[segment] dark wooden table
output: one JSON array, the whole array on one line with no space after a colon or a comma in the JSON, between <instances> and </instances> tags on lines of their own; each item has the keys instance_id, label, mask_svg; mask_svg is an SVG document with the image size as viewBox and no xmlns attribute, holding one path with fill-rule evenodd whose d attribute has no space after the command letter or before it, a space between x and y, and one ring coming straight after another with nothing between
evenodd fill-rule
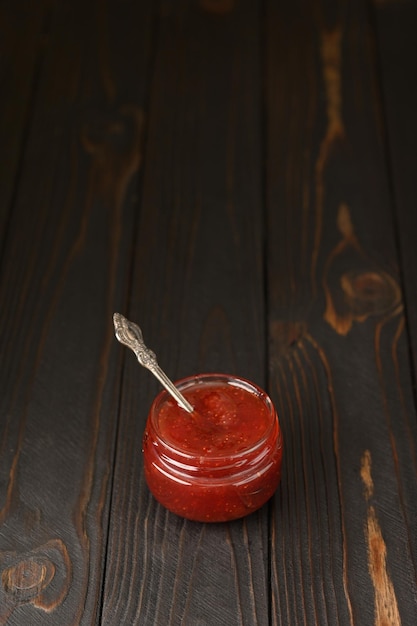
<instances>
[{"instance_id":1,"label":"dark wooden table","mask_svg":"<svg viewBox=\"0 0 417 626\"><path fill-rule=\"evenodd\" d=\"M417 2L413 0L154 0L1 0L0 5L0 261L0 624L26 626L84 624L164 626L311 625L417 625L417 436L416 407L417 305ZM141 439L149 406L160 386L113 337L112 312L119 311L141 324L148 345L158 353L160 365L175 379L198 372L219 371L245 376L268 390L278 408L285 441L282 483L272 500L258 512L234 523L207 525L189 522L167 512L153 500L144 484Z\"/></svg>"}]
</instances>

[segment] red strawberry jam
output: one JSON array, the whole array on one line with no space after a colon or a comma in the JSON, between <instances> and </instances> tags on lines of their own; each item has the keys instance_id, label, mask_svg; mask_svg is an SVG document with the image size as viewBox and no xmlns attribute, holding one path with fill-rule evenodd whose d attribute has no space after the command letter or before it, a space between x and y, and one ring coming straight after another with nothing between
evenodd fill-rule
<instances>
[{"instance_id":1,"label":"red strawberry jam","mask_svg":"<svg viewBox=\"0 0 417 626\"><path fill-rule=\"evenodd\" d=\"M230 376L217 374L207 374L184 379L175 385L195 409L192 415L179 406L166 391L161 392L152 404L146 427L143 442L145 476L150 490L159 502L173 512L191 520L213 522L226 521L242 517L261 507L272 495L279 484L282 453L282 440L277 415L270 399L260 388L246 380Z\"/></svg>"}]
</instances>

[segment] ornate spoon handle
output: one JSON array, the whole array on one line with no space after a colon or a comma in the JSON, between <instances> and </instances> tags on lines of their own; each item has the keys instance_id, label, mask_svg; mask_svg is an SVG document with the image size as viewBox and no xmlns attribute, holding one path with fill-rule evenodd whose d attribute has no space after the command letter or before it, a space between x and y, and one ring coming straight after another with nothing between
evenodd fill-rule
<instances>
[{"instance_id":1,"label":"ornate spoon handle","mask_svg":"<svg viewBox=\"0 0 417 626\"><path fill-rule=\"evenodd\" d=\"M140 364L151 371L154 375L174 398L178 404L188 412L192 413L194 409L191 405L178 390L172 382L158 365L155 353L146 347L140 327L136 324L130 321L119 313L114 313L113 318L116 338L124 345L131 349L135 354Z\"/></svg>"}]
</instances>

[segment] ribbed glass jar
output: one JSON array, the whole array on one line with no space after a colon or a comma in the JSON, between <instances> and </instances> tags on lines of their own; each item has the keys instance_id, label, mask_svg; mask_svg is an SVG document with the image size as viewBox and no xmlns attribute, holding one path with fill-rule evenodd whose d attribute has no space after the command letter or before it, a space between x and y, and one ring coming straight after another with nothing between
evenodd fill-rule
<instances>
[{"instance_id":1,"label":"ribbed glass jar","mask_svg":"<svg viewBox=\"0 0 417 626\"><path fill-rule=\"evenodd\" d=\"M268 395L254 384L242 378L221 374L203 374L184 379L176 383L177 387L195 409L192 415L180 407L165 390L155 398L150 410L143 440L144 466L146 480L150 490L158 501L169 510L181 516L195 521L214 522L226 521L242 517L258 509L272 496L280 481L282 453L282 438L276 411Z\"/></svg>"}]
</instances>

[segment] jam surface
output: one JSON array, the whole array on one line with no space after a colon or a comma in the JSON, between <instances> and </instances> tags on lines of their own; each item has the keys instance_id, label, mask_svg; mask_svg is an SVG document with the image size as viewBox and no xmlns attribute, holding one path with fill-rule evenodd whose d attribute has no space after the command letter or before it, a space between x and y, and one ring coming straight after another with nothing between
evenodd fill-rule
<instances>
[{"instance_id":1,"label":"jam surface","mask_svg":"<svg viewBox=\"0 0 417 626\"><path fill-rule=\"evenodd\" d=\"M257 395L242 388L228 383L213 383L198 385L182 392L194 408L194 413L191 415L183 409L171 398L164 403L159 412L158 421L159 432L166 442L185 452L215 456L233 454L256 444L264 435L270 423L270 418L267 406Z\"/></svg>"}]
</instances>

